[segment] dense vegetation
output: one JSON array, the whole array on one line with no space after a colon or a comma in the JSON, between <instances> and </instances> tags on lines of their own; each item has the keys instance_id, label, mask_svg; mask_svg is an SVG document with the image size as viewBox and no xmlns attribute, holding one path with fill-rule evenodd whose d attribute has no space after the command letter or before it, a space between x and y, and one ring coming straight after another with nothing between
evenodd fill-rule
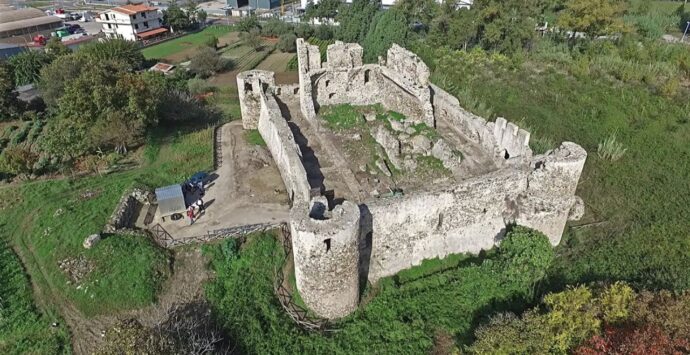
<instances>
[{"instance_id":1,"label":"dense vegetation","mask_svg":"<svg viewBox=\"0 0 690 355\"><path fill-rule=\"evenodd\" d=\"M137 71L144 67L144 59L137 45L123 40L110 40L102 43L96 42L82 46L78 52L72 53L55 45L49 53L41 56L46 60L37 60L35 55L21 54L5 64L0 63L0 90L6 93L3 120L22 120L31 122L21 125L13 124L9 127L22 127L10 135L5 133L0 145L0 174L19 177L77 170L100 171L116 163L131 149L143 144L147 135L161 123L192 121L212 121L217 119L215 111L190 96L187 84L190 74L180 71L170 77L158 73ZM12 75L16 85L26 81L38 83L42 98L28 104L20 102L12 92Z\"/></svg>"},{"instance_id":2,"label":"dense vegetation","mask_svg":"<svg viewBox=\"0 0 690 355\"><path fill-rule=\"evenodd\" d=\"M385 279L364 297L371 300L354 314L338 324L340 330L328 337L313 333L306 333L296 327L278 304L273 292L274 273L281 268L285 256L281 245L271 233L251 237L239 250L233 240L205 248L216 276L207 289L207 297L214 307L220 322L229 332L230 338L238 340L239 351L253 353L364 353L372 352L397 354L404 353L424 353L445 339L457 337L467 339L481 314L494 310L508 310L531 299L534 286L544 275L553 257L553 252L545 235L517 226L509 233L498 251L486 258L463 257L461 262L448 263L441 268L434 262L409 271L410 275ZM454 342L449 340L451 349Z\"/></svg>"}]
</instances>

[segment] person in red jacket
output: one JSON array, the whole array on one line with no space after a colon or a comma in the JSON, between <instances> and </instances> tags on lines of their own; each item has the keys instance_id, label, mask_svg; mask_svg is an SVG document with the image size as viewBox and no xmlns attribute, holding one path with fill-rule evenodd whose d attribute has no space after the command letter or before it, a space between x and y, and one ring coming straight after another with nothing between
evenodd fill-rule
<instances>
[{"instance_id":1,"label":"person in red jacket","mask_svg":"<svg viewBox=\"0 0 690 355\"><path fill-rule=\"evenodd\" d=\"M187 216L188 216L190 220L190 224L191 226L194 222L195 215L194 212L194 206L190 206L187 211Z\"/></svg>"}]
</instances>

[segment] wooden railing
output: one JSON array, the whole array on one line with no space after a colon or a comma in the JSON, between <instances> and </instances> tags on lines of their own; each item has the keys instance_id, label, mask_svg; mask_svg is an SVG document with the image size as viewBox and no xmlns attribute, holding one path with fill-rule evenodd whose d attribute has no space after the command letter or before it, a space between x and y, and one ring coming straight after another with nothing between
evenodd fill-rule
<instances>
[{"instance_id":1,"label":"wooden railing","mask_svg":"<svg viewBox=\"0 0 690 355\"><path fill-rule=\"evenodd\" d=\"M331 322L325 319L315 317L310 314L308 310L297 304L294 300L293 294L285 286L285 272L284 267L275 270L275 279L274 290L280 304L291 319L300 327L308 331L325 333L338 331ZM281 236L285 257L284 262L280 264L283 265L292 257L291 240L291 234L289 228L286 224L282 224L280 228Z\"/></svg>"}]
</instances>

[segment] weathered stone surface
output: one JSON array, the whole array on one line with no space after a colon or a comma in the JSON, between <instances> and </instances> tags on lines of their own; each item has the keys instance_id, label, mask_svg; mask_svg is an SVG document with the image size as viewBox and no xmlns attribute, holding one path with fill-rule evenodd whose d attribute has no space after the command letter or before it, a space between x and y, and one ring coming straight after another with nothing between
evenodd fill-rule
<instances>
[{"instance_id":1,"label":"weathered stone surface","mask_svg":"<svg viewBox=\"0 0 690 355\"><path fill-rule=\"evenodd\" d=\"M392 175L390 171L384 160L380 159L377 159L375 163L378 169L385 175L389 177Z\"/></svg>"},{"instance_id":2,"label":"weathered stone surface","mask_svg":"<svg viewBox=\"0 0 690 355\"><path fill-rule=\"evenodd\" d=\"M436 158L442 161L444 166L449 169L453 169L461 163L461 158L454 153L451 146L443 139L439 139L434 145L431 151L431 155Z\"/></svg>"},{"instance_id":3,"label":"weathered stone surface","mask_svg":"<svg viewBox=\"0 0 690 355\"><path fill-rule=\"evenodd\" d=\"M100 242L101 238L100 234L92 234L85 239L83 243L83 247L87 249L89 249L93 247L99 242Z\"/></svg>"},{"instance_id":4,"label":"weathered stone surface","mask_svg":"<svg viewBox=\"0 0 690 355\"><path fill-rule=\"evenodd\" d=\"M413 153L418 154L425 154L432 149L432 141L427 137L423 135L417 135L411 139L411 144L413 149Z\"/></svg>"},{"instance_id":5,"label":"weathered stone surface","mask_svg":"<svg viewBox=\"0 0 690 355\"><path fill-rule=\"evenodd\" d=\"M398 170L401 166L399 157L401 153L401 144L399 140L386 128L382 125L379 125L375 130L373 134L375 141L383 148L391 162Z\"/></svg>"},{"instance_id":6,"label":"weathered stone surface","mask_svg":"<svg viewBox=\"0 0 690 355\"><path fill-rule=\"evenodd\" d=\"M401 122L394 119L390 119L389 117L389 120L391 127L394 131L401 132L405 131L405 128Z\"/></svg>"},{"instance_id":7,"label":"weathered stone surface","mask_svg":"<svg viewBox=\"0 0 690 355\"><path fill-rule=\"evenodd\" d=\"M356 309L359 299L359 280L358 265L359 261L360 217L359 208L353 202L346 201L333 210L330 218L311 218L306 204L300 202L292 208L290 226L292 237L296 284L306 305L321 316L329 318L339 318L347 315Z\"/></svg>"},{"instance_id":8,"label":"weathered stone surface","mask_svg":"<svg viewBox=\"0 0 690 355\"><path fill-rule=\"evenodd\" d=\"M570 221L578 221L584 217L585 211L585 206L584 202L580 197L576 196L574 196L574 201L572 206L569 212L568 219Z\"/></svg>"}]
</instances>

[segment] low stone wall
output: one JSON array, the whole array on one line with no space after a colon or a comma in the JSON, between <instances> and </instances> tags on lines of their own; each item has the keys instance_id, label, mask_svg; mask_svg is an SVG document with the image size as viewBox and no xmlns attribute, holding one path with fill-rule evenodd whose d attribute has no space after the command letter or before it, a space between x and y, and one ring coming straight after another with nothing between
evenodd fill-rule
<instances>
[{"instance_id":1,"label":"low stone wall","mask_svg":"<svg viewBox=\"0 0 690 355\"><path fill-rule=\"evenodd\" d=\"M142 205L150 203L151 193L140 189L135 189L124 194L116 206L114 211L104 229L104 233L115 233L120 230L127 229L132 227L136 218L136 213Z\"/></svg>"},{"instance_id":2,"label":"low stone wall","mask_svg":"<svg viewBox=\"0 0 690 355\"><path fill-rule=\"evenodd\" d=\"M505 119L500 117L494 122L488 122L484 119L467 111L460 106L458 99L437 86L430 84L431 94L435 120L445 120L452 127L474 143L479 145L489 152L493 152L494 156L501 159L505 159L505 152L508 152L508 158L522 157L528 160L532 158L532 152L529 146L530 133L512 123L508 123Z\"/></svg>"},{"instance_id":3,"label":"low stone wall","mask_svg":"<svg viewBox=\"0 0 690 355\"><path fill-rule=\"evenodd\" d=\"M268 92L266 93L260 93L260 100L261 104L260 115L258 122L258 129L274 159L286 187L289 197L291 201L300 201L307 203L310 198L310 186L308 180L306 171L303 165L300 150L286 121L282 116L279 106L272 93Z\"/></svg>"},{"instance_id":4,"label":"low stone wall","mask_svg":"<svg viewBox=\"0 0 690 355\"><path fill-rule=\"evenodd\" d=\"M295 275L297 287L306 305L320 316L330 319L344 317L356 309L359 301L359 274L358 267L359 261L360 213L358 206L352 202L346 201L331 211L325 217L324 213L327 208L327 201L315 202L310 212L309 205L302 203L297 204L291 209L290 223L295 269Z\"/></svg>"}]
</instances>

